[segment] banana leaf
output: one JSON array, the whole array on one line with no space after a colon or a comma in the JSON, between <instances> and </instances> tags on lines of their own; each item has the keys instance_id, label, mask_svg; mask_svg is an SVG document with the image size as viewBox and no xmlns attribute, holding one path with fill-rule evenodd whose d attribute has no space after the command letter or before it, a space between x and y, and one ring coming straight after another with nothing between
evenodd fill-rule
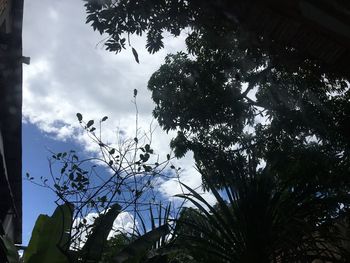
<instances>
[{"instance_id":1,"label":"banana leaf","mask_svg":"<svg viewBox=\"0 0 350 263\"><path fill-rule=\"evenodd\" d=\"M64 252L68 250L69 246L71 228L72 224L72 217L73 205L69 204L65 204L57 207L52 216L42 215L39 216L35 224L30 241L24 255L24 263L39 263L37 262L64 263L69 262L67 257Z\"/></svg>"}]
</instances>

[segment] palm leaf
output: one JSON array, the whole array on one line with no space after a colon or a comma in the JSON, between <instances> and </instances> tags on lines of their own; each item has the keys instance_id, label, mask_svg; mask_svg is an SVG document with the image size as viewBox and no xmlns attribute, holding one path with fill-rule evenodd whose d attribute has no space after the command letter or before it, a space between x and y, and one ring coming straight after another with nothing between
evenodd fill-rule
<instances>
[{"instance_id":1,"label":"palm leaf","mask_svg":"<svg viewBox=\"0 0 350 263\"><path fill-rule=\"evenodd\" d=\"M107 238L109 234L112 229L114 221L119 214L121 210L120 205L114 203L106 213L99 216L95 221L90 235L89 235L87 240L80 253L85 260L84 262L98 262L100 259L104 249Z\"/></svg>"},{"instance_id":2,"label":"palm leaf","mask_svg":"<svg viewBox=\"0 0 350 263\"><path fill-rule=\"evenodd\" d=\"M119 263L126 263L139 262L140 259L145 256L147 252L152 246L156 242L164 235L169 234L169 228L167 224L153 229L137 239L131 243L120 252L113 256L112 262Z\"/></svg>"}]
</instances>

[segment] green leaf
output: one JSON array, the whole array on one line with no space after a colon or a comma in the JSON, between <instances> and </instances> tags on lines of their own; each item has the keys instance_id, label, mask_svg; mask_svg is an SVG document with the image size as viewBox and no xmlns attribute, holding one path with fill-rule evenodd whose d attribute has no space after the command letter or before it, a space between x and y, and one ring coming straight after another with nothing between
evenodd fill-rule
<instances>
[{"instance_id":1,"label":"green leaf","mask_svg":"<svg viewBox=\"0 0 350 263\"><path fill-rule=\"evenodd\" d=\"M36 221L28 247L24 254L24 262L27 263L47 262L58 263L62 263L69 262L68 258L60 251L68 250L69 246L72 217L73 205L69 204L65 204L57 207L55 211L51 217L44 215L40 215Z\"/></svg>"},{"instance_id":2,"label":"green leaf","mask_svg":"<svg viewBox=\"0 0 350 263\"><path fill-rule=\"evenodd\" d=\"M65 163L61 170L61 174L65 173L66 170L68 165L69 164Z\"/></svg>"},{"instance_id":3,"label":"green leaf","mask_svg":"<svg viewBox=\"0 0 350 263\"><path fill-rule=\"evenodd\" d=\"M147 252L152 246L156 242L163 236L169 233L169 228L167 224L161 226L150 231L139 238L132 242L120 252L113 256L113 262L119 263L134 262L138 262Z\"/></svg>"},{"instance_id":4,"label":"green leaf","mask_svg":"<svg viewBox=\"0 0 350 263\"><path fill-rule=\"evenodd\" d=\"M132 52L134 56L136 62L139 63L139 60L137 51L133 48L132 47Z\"/></svg>"},{"instance_id":5,"label":"green leaf","mask_svg":"<svg viewBox=\"0 0 350 263\"><path fill-rule=\"evenodd\" d=\"M150 156L147 152L144 156L143 162L147 162L149 160Z\"/></svg>"},{"instance_id":6,"label":"green leaf","mask_svg":"<svg viewBox=\"0 0 350 263\"><path fill-rule=\"evenodd\" d=\"M0 248L3 247L5 251L7 261L9 262L7 263L19 263L19 257L17 249L11 240L6 236L0 236L0 240L2 244L1 246L0 244Z\"/></svg>"},{"instance_id":7,"label":"green leaf","mask_svg":"<svg viewBox=\"0 0 350 263\"><path fill-rule=\"evenodd\" d=\"M94 121L93 120L89 120L86 126L87 128L91 127L94 123Z\"/></svg>"},{"instance_id":8,"label":"green leaf","mask_svg":"<svg viewBox=\"0 0 350 263\"><path fill-rule=\"evenodd\" d=\"M76 115L79 122L81 122L83 118L81 113L77 113Z\"/></svg>"},{"instance_id":9,"label":"green leaf","mask_svg":"<svg viewBox=\"0 0 350 263\"><path fill-rule=\"evenodd\" d=\"M143 165L143 167L146 173L147 172L151 172L152 171L152 167L147 165Z\"/></svg>"},{"instance_id":10,"label":"green leaf","mask_svg":"<svg viewBox=\"0 0 350 263\"><path fill-rule=\"evenodd\" d=\"M111 206L109 210L104 214L100 215L95 221L92 231L87 240L81 252L84 259L83 262L98 262L101 258L101 257L108 235L112 228L114 221L119 214L121 210L120 205L116 204Z\"/></svg>"},{"instance_id":11,"label":"green leaf","mask_svg":"<svg viewBox=\"0 0 350 263\"><path fill-rule=\"evenodd\" d=\"M230 229L230 227L220 214L216 211L216 209L212 206L199 194L194 190L188 186L182 183L180 184L187 189L190 193L191 194L181 194L175 195L175 196L187 199L188 200L194 204L203 214L205 214L211 223L212 226L216 228L218 232L219 232L228 240L232 239L233 237L228 233ZM206 208L209 208L209 211L213 214L213 218L209 213Z\"/></svg>"}]
</instances>

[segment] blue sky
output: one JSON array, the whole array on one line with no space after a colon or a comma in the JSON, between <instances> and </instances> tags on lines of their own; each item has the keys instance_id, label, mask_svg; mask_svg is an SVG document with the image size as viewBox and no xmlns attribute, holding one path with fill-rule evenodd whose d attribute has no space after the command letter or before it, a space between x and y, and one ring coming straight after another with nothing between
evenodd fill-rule
<instances>
[{"instance_id":1,"label":"blue sky","mask_svg":"<svg viewBox=\"0 0 350 263\"><path fill-rule=\"evenodd\" d=\"M41 131L35 126L35 125L28 123L23 123L23 134L22 138L23 142L23 174L28 173L32 176L37 179L41 176L48 177L49 165L47 158L51 156L49 151L52 150L59 152L74 149L78 151L81 150L81 146L73 141L68 141L64 142L57 140ZM50 189L40 187L32 183L27 180L23 180L23 243L27 244L30 238L30 235L36 219L38 215L43 213L50 214L54 211L56 196Z\"/></svg>"},{"instance_id":2,"label":"blue sky","mask_svg":"<svg viewBox=\"0 0 350 263\"><path fill-rule=\"evenodd\" d=\"M47 213L53 212L55 196L46 189L41 188L23 179L23 244L27 244L29 240L32 229L37 216L44 211ZM22 141L23 153L22 163L24 175L27 172L35 176L44 173L45 169L44 170L45 164L47 167L45 144L52 144L54 141L47 138L32 124L23 124L23 131Z\"/></svg>"},{"instance_id":3,"label":"blue sky","mask_svg":"<svg viewBox=\"0 0 350 263\"><path fill-rule=\"evenodd\" d=\"M115 143L117 132L133 139L135 132L135 108L131 101L134 89L138 89L139 130L147 132L152 122L154 129L152 147L159 156L165 156L169 151L169 142L172 134L167 134L158 127L152 117L153 104L150 93L147 89L147 82L152 73L160 67L166 54L185 49L184 35L175 38L165 35L165 48L153 56L148 54L145 48L145 39L131 36L131 43L138 51L140 64L136 64L130 48L117 55L104 50L103 43L105 36L101 36L85 23L84 2L79 0L32 0L25 1L24 12L23 41L23 55L31 57L31 65L23 65L23 175L28 172L35 177L48 175L48 148L55 152L73 149L80 151L87 156L96 154L97 148L80 128L75 113L80 112L89 119L99 119L107 115L109 119L103 131L103 137L107 142ZM40 213L51 214L54 208L55 197L49 190L38 187L24 180L23 185L23 244L27 243L35 220ZM202 180L194 168L191 153L181 160L174 160L174 165L182 167L181 180L192 187L198 187ZM181 191L176 179L163 182L158 189L165 200L171 200L174 195ZM207 198L214 199L208 193Z\"/></svg>"}]
</instances>

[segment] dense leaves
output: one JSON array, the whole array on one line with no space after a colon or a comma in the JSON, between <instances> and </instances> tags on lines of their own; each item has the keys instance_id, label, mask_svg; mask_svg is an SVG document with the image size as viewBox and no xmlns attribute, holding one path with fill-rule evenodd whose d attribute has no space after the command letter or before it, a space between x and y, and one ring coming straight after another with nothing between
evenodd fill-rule
<instances>
[{"instance_id":1,"label":"dense leaves","mask_svg":"<svg viewBox=\"0 0 350 263\"><path fill-rule=\"evenodd\" d=\"M193 196L192 201L201 212L194 217L204 224L198 232L206 238L197 240L193 245L199 245L206 240L202 250L218 254L223 261L250 262L268 262L283 257L289 262L295 256L306 263L307 248L317 251L319 243L314 240L316 234L326 230L328 236L334 224L348 216L350 201L350 184L349 180L350 162L350 92L348 80L331 71L321 62L304 54L287 44L280 44L245 28L235 15L247 7L231 1L177 1L155 0L149 1L87 2L88 20L94 28L110 36L105 45L108 50L119 52L125 47L125 34L148 34L146 47L151 54L163 47L162 35L165 31L177 37L185 28L187 51L168 55L163 65L152 75L148 85L155 103L154 116L165 131L176 131L177 135L170 144L178 158L188 151L193 151L196 163L203 176L205 187L214 192L229 186L228 196L232 195L229 205L225 206L216 193L220 212L206 205L211 214L197 204L198 200L205 203L195 192L190 191ZM241 241L245 246L239 247ZM337 243L331 239L332 245Z\"/></svg>"},{"instance_id":2,"label":"dense leaves","mask_svg":"<svg viewBox=\"0 0 350 263\"><path fill-rule=\"evenodd\" d=\"M136 34L141 36L143 32L147 31L147 50L151 53L155 53L164 47L162 33L167 30L177 37L180 34L181 30L188 26L194 15L195 11L192 10L187 1L179 1L179 3L172 1L128 1L124 0L120 1L102 0L87 0L85 5L88 14L86 22L91 24L93 28L101 33L105 33L110 36L105 44L107 49L118 53L125 47L126 41L124 33Z\"/></svg>"},{"instance_id":3,"label":"dense leaves","mask_svg":"<svg viewBox=\"0 0 350 263\"><path fill-rule=\"evenodd\" d=\"M117 143L107 142L102 139L102 126L109 118L105 116L99 120L86 120L80 112L76 116L82 129L99 148L101 152L89 158L81 155L73 150L65 152L52 153L50 160L50 178L40 176L40 181L36 180L27 173L27 180L52 190L57 196L57 203L74 204L75 209L71 208L67 213L68 205L59 206L52 218L42 214L39 218L29 246L25 255L25 262L41 262L41 258L46 259L53 256L57 262L101 262L116 262L140 262L147 259L151 262L154 258L163 257L164 252L153 254L168 241L169 228L170 206L162 207L158 202L157 197L159 193L154 190L159 183L158 178L163 175L163 171L171 160L171 156L167 153L165 161L161 161L151 145L151 133L141 133L139 128L135 126L135 137L127 138L120 132ZM122 237L109 242L108 238L116 218L120 212L126 213L127 219L130 223L124 225L125 229L120 229ZM144 209L159 211L155 217L158 222L153 222L151 233L142 220ZM6 250L0 250L0 257L8 257ZM135 105L136 103L137 89L133 94ZM138 219L142 222L142 232L139 228ZM174 177L168 173L167 178Z\"/></svg>"},{"instance_id":4,"label":"dense leaves","mask_svg":"<svg viewBox=\"0 0 350 263\"><path fill-rule=\"evenodd\" d=\"M73 232L71 227L73 223L73 211L74 207L71 204L59 205L52 216L40 215L37 220L28 246L25 250L24 257L20 260L17 249L10 239L4 233L0 233L0 255L4 262L13 263L18 263L22 262L27 263L33 262L37 263L52 262L66 263L71 262L111 262L122 263L159 262L153 260L164 253L156 251L161 247L154 248L151 252L152 244L161 240L169 234L169 225L166 223L158 226L140 236L133 236L129 234L122 234L116 235L109 240L107 240L108 235L112 229L113 223L120 211L120 206L115 204L107 211L96 218L91 230L83 247L72 249L74 246Z\"/></svg>"},{"instance_id":5,"label":"dense leaves","mask_svg":"<svg viewBox=\"0 0 350 263\"><path fill-rule=\"evenodd\" d=\"M316 258L332 262L347 262L350 254L344 245L350 238L344 234L346 224L340 226L341 220L325 222L322 218L316 216L325 212L330 207L323 206L317 197L311 199L309 194L302 193L279 186L271 174L260 171L250 177L238 178L233 182L229 182L223 177L224 190L221 194L210 184L210 188L216 198L217 204L213 207L195 191L184 185L189 190L188 194L178 195L191 201L198 209L188 209L184 210L178 222L180 233L178 241L188 249L202 262L313 262Z\"/></svg>"}]
</instances>

